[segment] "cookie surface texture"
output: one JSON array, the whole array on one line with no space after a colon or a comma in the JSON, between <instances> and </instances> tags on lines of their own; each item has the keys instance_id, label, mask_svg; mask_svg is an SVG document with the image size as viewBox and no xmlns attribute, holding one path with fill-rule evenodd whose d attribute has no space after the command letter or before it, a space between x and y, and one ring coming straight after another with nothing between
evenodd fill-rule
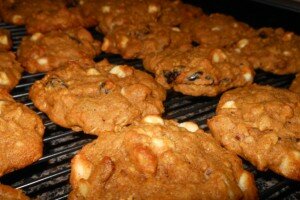
<instances>
[{"instance_id":1,"label":"cookie surface texture","mask_svg":"<svg viewBox=\"0 0 300 200\"><path fill-rule=\"evenodd\" d=\"M29 200L29 198L25 195L22 193L22 191L15 189L9 186L0 184L0 199L3 200Z\"/></svg>"}]
</instances>

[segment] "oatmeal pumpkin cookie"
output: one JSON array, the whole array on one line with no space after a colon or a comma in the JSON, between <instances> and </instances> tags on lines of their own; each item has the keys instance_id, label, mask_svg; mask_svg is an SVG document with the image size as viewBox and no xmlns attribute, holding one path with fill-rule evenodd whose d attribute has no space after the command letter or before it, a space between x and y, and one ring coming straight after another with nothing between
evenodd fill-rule
<instances>
[{"instance_id":1,"label":"oatmeal pumpkin cookie","mask_svg":"<svg viewBox=\"0 0 300 200\"><path fill-rule=\"evenodd\" d=\"M29 200L29 197L28 197L21 192L23 191L15 189L9 186L4 185L0 184L0 199L3 200Z\"/></svg>"}]
</instances>

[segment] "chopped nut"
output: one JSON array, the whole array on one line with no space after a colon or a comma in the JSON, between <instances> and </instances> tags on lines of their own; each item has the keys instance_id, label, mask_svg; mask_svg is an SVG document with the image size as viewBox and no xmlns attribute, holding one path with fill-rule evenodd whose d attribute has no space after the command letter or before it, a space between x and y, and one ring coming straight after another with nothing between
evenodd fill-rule
<instances>
[{"instance_id":1,"label":"chopped nut","mask_svg":"<svg viewBox=\"0 0 300 200\"><path fill-rule=\"evenodd\" d=\"M38 32L34 34L33 34L30 39L31 41L35 41L39 40L42 36L43 34L39 32Z\"/></svg>"},{"instance_id":2,"label":"chopped nut","mask_svg":"<svg viewBox=\"0 0 300 200\"><path fill-rule=\"evenodd\" d=\"M122 66L116 66L112 68L109 72L110 73L116 75L120 78L122 78L126 77L126 75L125 71L124 71Z\"/></svg>"},{"instance_id":3,"label":"chopped nut","mask_svg":"<svg viewBox=\"0 0 300 200\"><path fill-rule=\"evenodd\" d=\"M121 91L121 93L124 97L125 95L125 88L122 88Z\"/></svg>"},{"instance_id":4,"label":"chopped nut","mask_svg":"<svg viewBox=\"0 0 300 200\"><path fill-rule=\"evenodd\" d=\"M225 102L222 107L223 108L225 109L230 108L237 108L234 101L230 100L230 101Z\"/></svg>"},{"instance_id":5,"label":"chopped nut","mask_svg":"<svg viewBox=\"0 0 300 200\"><path fill-rule=\"evenodd\" d=\"M98 75L101 73L95 68L89 68L87 71L87 75Z\"/></svg>"},{"instance_id":6,"label":"chopped nut","mask_svg":"<svg viewBox=\"0 0 300 200\"><path fill-rule=\"evenodd\" d=\"M4 45L8 45L8 39L6 35L1 35L0 38L0 43Z\"/></svg>"},{"instance_id":7,"label":"chopped nut","mask_svg":"<svg viewBox=\"0 0 300 200\"><path fill-rule=\"evenodd\" d=\"M177 27L172 27L172 30L176 32L181 32L181 30Z\"/></svg>"},{"instance_id":8,"label":"chopped nut","mask_svg":"<svg viewBox=\"0 0 300 200\"><path fill-rule=\"evenodd\" d=\"M110 44L109 40L106 38L104 38L102 46L102 50L105 51L109 48Z\"/></svg>"},{"instance_id":9,"label":"chopped nut","mask_svg":"<svg viewBox=\"0 0 300 200\"><path fill-rule=\"evenodd\" d=\"M221 29L221 28L217 26L215 27L214 27L210 30L215 31L220 31Z\"/></svg>"},{"instance_id":10,"label":"chopped nut","mask_svg":"<svg viewBox=\"0 0 300 200\"><path fill-rule=\"evenodd\" d=\"M284 40L282 41L290 41L292 38L294 34L295 33L289 32L285 34L282 39Z\"/></svg>"},{"instance_id":11,"label":"chopped nut","mask_svg":"<svg viewBox=\"0 0 300 200\"><path fill-rule=\"evenodd\" d=\"M241 49L248 45L249 44L249 40L247 39L242 39L238 42L237 46Z\"/></svg>"},{"instance_id":12,"label":"chopped nut","mask_svg":"<svg viewBox=\"0 0 300 200\"><path fill-rule=\"evenodd\" d=\"M128 41L129 41L128 37L124 36L123 35L120 43L121 48L126 48L127 46Z\"/></svg>"},{"instance_id":13,"label":"chopped nut","mask_svg":"<svg viewBox=\"0 0 300 200\"><path fill-rule=\"evenodd\" d=\"M163 140L158 138L153 138L152 140L152 144L156 147L161 148L165 146L165 144Z\"/></svg>"},{"instance_id":14,"label":"chopped nut","mask_svg":"<svg viewBox=\"0 0 300 200\"><path fill-rule=\"evenodd\" d=\"M110 6L103 6L101 10L102 10L103 13L109 13L110 11Z\"/></svg>"},{"instance_id":15,"label":"chopped nut","mask_svg":"<svg viewBox=\"0 0 300 200\"><path fill-rule=\"evenodd\" d=\"M154 115L149 115L145 117L144 117L143 121L147 123L153 124L157 124L164 125L164 122L162 118L158 116Z\"/></svg>"},{"instance_id":16,"label":"chopped nut","mask_svg":"<svg viewBox=\"0 0 300 200\"><path fill-rule=\"evenodd\" d=\"M233 23L233 27L236 28L238 27L238 23Z\"/></svg>"},{"instance_id":17,"label":"chopped nut","mask_svg":"<svg viewBox=\"0 0 300 200\"><path fill-rule=\"evenodd\" d=\"M48 63L48 59L46 58L39 58L37 61L39 65L47 65Z\"/></svg>"},{"instance_id":18,"label":"chopped nut","mask_svg":"<svg viewBox=\"0 0 300 200\"><path fill-rule=\"evenodd\" d=\"M248 82L253 80L252 74L250 73L245 73L243 76L246 81L248 81Z\"/></svg>"},{"instance_id":19,"label":"chopped nut","mask_svg":"<svg viewBox=\"0 0 300 200\"><path fill-rule=\"evenodd\" d=\"M148 8L148 12L152 14L153 13L159 12L158 11L158 7L155 5L149 5Z\"/></svg>"},{"instance_id":20,"label":"chopped nut","mask_svg":"<svg viewBox=\"0 0 300 200\"><path fill-rule=\"evenodd\" d=\"M13 23L16 23L17 24L22 22L23 18L21 15L14 15L12 18Z\"/></svg>"},{"instance_id":21,"label":"chopped nut","mask_svg":"<svg viewBox=\"0 0 300 200\"><path fill-rule=\"evenodd\" d=\"M247 184L249 176L246 172L243 172L239 179L238 184L239 188L243 191L246 191L247 189Z\"/></svg>"},{"instance_id":22,"label":"chopped nut","mask_svg":"<svg viewBox=\"0 0 300 200\"><path fill-rule=\"evenodd\" d=\"M10 81L9 80L9 79L6 73L4 72L0 72L0 84L3 85L8 85Z\"/></svg>"},{"instance_id":23,"label":"chopped nut","mask_svg":"<svg viewBox=\"0 0 300 200\"><path fill-rule=\"evenodd\" d=\"M87 182L80 182L79 185L79 191L83 197L87 197L87 195L89 191L89 187Z\"/></svg>"},{"instance_id":24,"label":"chopped nut","mask_svg":"<svg viewBox=\"0 0 300 200\"><path fill-rule=\"evenodd\" d=\"M226 55L222 50L218 49L213 52L212 60L214 63L218 63L224 61L227 57Z\"/></svg>"},{"instance_id":25,"label":"chopped nut","mask_svg":"<svg viewBox=\"0 0 300 200\"><path fill-rule=\"evenodd\" d=\"M73 162L74 164L75 177L74 177L76 182L82 179L87 180L89 177L91 173L92 167L91 163L84 157L83 157L79 155L75 157Z\"/></svg>"},{"instance_id":26,"label":"chopped nut","mask_svg":"<svg viewBox=\"0 0 300 200\"><path fill-rule=\"evenodd\" d=\"M288 56L292 55L291 54L291 52L289 51L285 51L284 50L283 55Z\"/></svg>"},{"instance_id":27,"label":"chopped nut","mask_svg":"<svg viewBox=\"0 0 300 200\"><path fill-rule=\"evenodd\" d=\"M185 122L181 123L177 126L182 127L186 129L191 132L196 132L198 129L199 131L199 129L198 125L193 122Z\"/></svg>"}]
</instances>

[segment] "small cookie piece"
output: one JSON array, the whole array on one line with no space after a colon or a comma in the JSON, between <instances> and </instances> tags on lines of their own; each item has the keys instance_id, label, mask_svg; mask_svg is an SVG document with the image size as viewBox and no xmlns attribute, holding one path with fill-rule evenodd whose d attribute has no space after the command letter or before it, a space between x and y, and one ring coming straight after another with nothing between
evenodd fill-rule
<instances>
[{"instance_id":1,"label":"small cookie piece","mask_svg":"<svg viewBox=\"0 0 300 200\"><path fill-rule=\"evenodd\" d=\"M0 3L0 13L2 18L5 22L17 25L24 25L29 17L36 13L53 10L58 10L66 5L66 1L64 0L2 0Z\"/></svg>"},{"instance_id":2,"label":"small cookie piece","mask_svg":"<svg viewBox=\"0 0 300 200\"><path fill-rule=\"evenodd\" d=\"M249 63L245 61L245 59L241 57L234 52L230 52L223 49L213 49L201 47L193 48L186 51L172 50L168 50L147 56L144 60L144 65L146 69L155 74L157 81L167 89L173 88L174 90L188 95L197 96L214 96L231 88L251 84L254 76L254 72Z\"/></svg>"},{"instance_id":3,"label":"small cookie piece","mask_svg":"<svg viewBox=\"0 0 300 200\"><path fill-rule=\"evenodd\" d=\"M299 93L300 95L300 74L297 74L291 85L289 89L290 90L296 93Z\"/></svg>"},{"instance_id":4,"label":"small cookie piece","mask_svg":"<svg viewBox=\"0 0 300 200\"><path fill-rule=\"evenodd\" d=\"M124 65L111 65L106 61L102 61L96 65L88 67L82 67L77 63L70 63L66 66L48 73L42 80L35 82L30 91L30 97L36 107L47 114L52 121L64 127L79 131L83 130L86 133L99 135L105 131L115 130L132 122L132 121L148 114L161 114L164 110L162 102L166 97L166 92L151 76L146 73Z\"/></svg>"},{"instance_id":5,"label":"small cookie piece","mask_svg":"<svg viewBox=\"0 0 300 200\"><path fill-rule=\"evenodd\" d=\"M44 132L44 127L42 121L37 114L24 105L20 103L15 102L12 98L6 91L0 90L0 158L0 177L3 175L15 170L19 169L31 164L36 161L42 156L43 150L43 146L42 139Z\"/></svg>"},{"instance_id":6,"label":"small cookie piece","mask_svg":"<svg viewBox=\"0 0 300 200\"><path fill-rule=\"evenodd\" d=\"M160 25L142 26L120 26L115 28L105 36L104 41L102 46L102 50L106 52L123 55L121 56L126 59L139 58L143 58L148 54L162 51L167 48L178 49L188 49L192 47L192 40L190 36L187 32L182 31L179 27L164 27Z\"/></svg>"},{"instance_id":7,"label":"small cookie piece","mask_svg":"<svg viewBox=\"0 0 300 200\"><path fill-rule=\"evenodd\" d=\"M12 43L10 31L5 29L0 29L0 50L5 50L7 51L11 49L12 47Z\"/></svg>"},{"instance_id":8,"label":"small cookie piece","mask_svg":"<svg viewBox=\"0 0 300 200\"><path fill-rule=\"evenodd\" d=\"M157 116L152 115L144 118L128 127L124 127L120 131L99 135L97 140L87 145L73 158L71 166L71 177L70 179L73 190L69 197L70 200L75 199L79 200L88 199L206 199L257 199L257 192L252 175L243 169L241 160L236 156L223 148L208 134L199 129L197 125L191 122L187 122L180 124L172 120L164 120Z\"/></svg>"},{"instance_id":9,"label":"small cookie piece","mask_svg":"<svg viewBox=\"0 0 300 200\"><path fill-rule=\"evenodd\" d=\"M216 116L208 121L208 125L214 137L226 148L236 153L240 156L249 161L260 170L265 170L269 169L288 178L300 181L300 148L299 144L300 134L300 95L289 91L285 89L279 89L268 86L251 85L243 88L240 88L224 93L218 105Z\"/></svg>"},{"instance_id":10,"label":"small cookie piece","mask_svg":"<svg viewBox=\"0 0 300 200\"><path fill-rule=\"evenodd\" d=\"M195 20L191 20L187 23L184 24L184 28L190 31L192 35L193 40L202 45L217 48L221 48L230 46L243 38L248 37L255 35L255 30L246 24L238 21L233 18L233 17L217 13L209 15L203 15Z\"/></svg>"},{"instance_id":11,"label":"small cookie piece","mask_svg":"<svg viewBox=\"0 0 300 200\"><path fill-rule=\"evenodd\" d=\"M92 36L86 29L82 28L77 28L73 29L69 29L64 31L54 31L44 34L40 33L36 33L31 36L27 36L23 38L17 53L19 61L22 65L29 73L44 72L57 68L69 61L76 61L86 63L91 63L93 58L100 53L101 49L101 42L94 40Z\"/></svg>"},{"instance_id":12,"label":"small cookie piece","mask_svg":"<svg viewBox=\"0 0 300 200\"><path fill-rule=\"evenodd\" d=\"M0 184L0 199L3 200L29 200L30 198L23 194L24 193L20 190L15 189L9 186Z\"/></svg>"},{"instance_id":13,"label":"small cookie piece","mask_svg":"<svg viewBox=\"0 0 300 200\"><path fill-rule=\"evenodd\" d=\"M26 23L26 28L28 33L32 34L38 32L44 33L56 30L61 30L79 27L90 27L94 24L91 24L83 18L82 14L78 8L70 8L64 7L58 10L48 10L41 12L35 13L29 17Z\"/></svg>"},{"instance_id":14,"label":"small cookie piece","mask_svg":"<svg viewBox=\"0 0 300 200\"><path fill-rule=\"evenodd\" d=\"M0 88L9 91L13 89L18 83L21 78L21 75L23 71L23 69L20 65L20 63L16 61L16 57L14 53L13 52L1 51L0 49Z\"/></svg>"},{"instance_id":15,"label":"small cookie piece","mask_svg":"<svg viewBox=\"0 0 300 200\"><path fill-rule=\"evenodd\" d=\"M254 37L247 38L243 38L235 44L229 47L244 56L248 57L249 62L253 64L254 68L259 68L265 71L280 75L300 72L300 37L292 32L285 31L281 28L276 29L270 28L262 28L257 31Z\"/></svg>"}]
</instances>

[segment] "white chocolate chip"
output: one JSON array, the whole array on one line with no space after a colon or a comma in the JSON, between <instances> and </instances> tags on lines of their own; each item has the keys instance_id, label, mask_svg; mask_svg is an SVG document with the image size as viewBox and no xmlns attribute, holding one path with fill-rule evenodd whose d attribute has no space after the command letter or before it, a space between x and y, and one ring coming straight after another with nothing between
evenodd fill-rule
<instances>
[{"instance_id":1,"label":"white chocolate chip","mask_svg":"<svg viewBox=\"0 0 300 200\"><path fill-rule=\"evenodd\" d=\"M108 5L104 6L103 5L102 9L101 9L103 13L109 13L110 11L110 6L106 6Z\"/></svg>"},{"instance_id":2,"label":"white chocolate chip","mask_svg":"<svg viewBox=\"0 0 300 200\"><path fill-rule=\"evenodd\" d=\"M243 48L249 44L249 40L247 39L242 39L238 42L237 46L238 44L238 47L242 49Z\"/></svg>"},{"instance_id":3,"label":"white chocolate chip","mask_svg":"<svg viewBox=\"0 0 300 200\"><path fill-rule=\"evenodd\" d=\"M225 102L222 107L222 108L226 109L231 108L237 108L235 104L235 101L230 100L230 101Z\"/></svg>"},{"instance_id":4,"label":"white chocolate chip","mask_svg":"<svg viewBox=\"0 0 300 200\"><path fill-rule=\"evenodd\" d=\"M87 75L99 75L100 73L97 69L93 68L89 68L87 71Z\"/></svg>"},{"instance_id":5,"label":"white chocolate chip","mask_svg":"<svg viewBox=\"0 0 300 200\"><path fill-rule=\"evenodd\" d=\"M126 77L126 74L122 67L123 66L115 66L108 72L115 75L116 75L120 78L122 78Z\"/></svg>"},{"instance_id":6,"label":"white chocolate chip","mask_svg":"<svg viewBox=\"0 0 300 200\"><path fill-rule=\"evenodd\" d=\"M219 56L216 52L214 55L213 53L213 61L214 63L218 63L220 60Z\"/></svg>"},{"instance_id":7,"label":"white chocolate chip","mask_svg":"<svg viewBox=\"0 0 300 200\"><path fill-rule=\"evenodd\" d=\"M105 51L109 48L110 44L109 40L106 38L105 37L102 45L102 50Z\"/></svg>"},{"instance_id":8,"label":"white chocolate chip","mask_svg":"<svg viewBox=\"0 0 300 200\"><path fill-rule=\"evenodd\" d=\"M82 156L79 155L75 157L73 163L75 164L73 164L75 176L74 177L75 181L78 181L82 179L87 180L90 176L92 168L92 166L90 162Z\"/></svg>"},{"instance_id":9,"label":"white chocolate chip","mask_svg":"<svg viewBox=\"0 0 300 200\"><path fill-rule=\"evenodd\" d=\"M177 27L172 27L172 30L176 32L181 32L181 30Z\"/></svg>"},{"instance_id":10,"label":"white chocolate chip","mask_svg":"<svg viewBox=\"0 0 300 200\"><path fill-rule=\"evenodd\" d=\"M121 93L124 97L125 95L125 88L122 88L121 91Z\"/></svg>"},{"instance_id":11,"label":"white chocolate chip","mask_svg":"<svg viewBox=\"0 0 300 200\"><path fill-rule=\"evenodd\" d=\"M42 36L43 34L39 32L38 32L34 34L33 34L30 39L31 41L35 41L39 40Z\"/></svg>"},{"instance_id":12,"label":"white chocolate chip","mask_svg":"<svg viewBox=\"0 0 300 200\"><path fill-rule=\"evenodd\" d=\"M214 27L210 30L215 31L220 31L221 29L221 28L217 26L215 27Z\"/></svg>"},{"instance_id":13,"label":"white chocolate chip","mask_svg":"<svg viewBox=\"0 0 300 200\"><path fill-rule=\"evenodd\" d=\"M164 125L164 122L162 118L158 116L154 115L149 115L145 117L144 117L143 121L147 123L153 124L157 124Z\"/></svg>"},{"instance_id":14,"label":"white chocolate chip","mask_svg":"<svg viewBox=\"0 0 300 200\"><path fill-rule=\"evenodd\" d=\"M20 15L14 15L12 18L13 23L20 23L23 19L24 18Z\"/></svg>"},{"instance_id":15,"label":"white chocolate chip","mask_svg":"<svg viewBox=\"0 0 300 200\"><path fill-rule=\"evenodd\" d=\"M250 80L251 82L253 78L251 73L247 72L249 73L245 73L243 76L245 80L249 82Z\"/></svg>"},{"instance_id":16,"label":"white chocolate chip","mask_svg":"<svg viewBox=\"0 0 300 200\"><path fill-rule=\"evenodd\" d=\"M282 173L284 174L288 174L290 170L291 161L289 157L287 156L285 156L285 157L281 163L279 167Z\"/></svg>"},{"instance_id":17,"label":"white chocolate chip","mask_svg":"<svg viewBox=\"0 0 300 200\"><path fill-rule=\"evenodd\" d=\"M122 38L120 44L121 48L126 48L127 46L127 44L129 40L126 36L122 36Z\"/></svg>"},{"instance_id":18,"label":"white chocolate chip","mask_svg":"<svg viewBox=\"0 0 300 200\"><path fill-rule=\"evenodd\" d=\"M192 122L185 122L181 123L177 126L182 127L186 129L191 132L197 132L195 131L199 130L199 128L197 124Z\"/></svg>"},{"instance_id":19,"label":"white chocolate chip","mask_svg":"<svg viewBox=\"0 0 300 200\"><path fill-rule=\"evenodd\" d=\"M8 45L8 39L6 35L1 35L0 38L0 43L4 45Z\"/></svg>"},{"instance_id":20,"label":"white chocolate chip","mask_svg":"<svg viewBox=\"0 0 300 200\"><path fill-rule=\"evenodd\" d=\"M157 138L153 138L152 140L152 144L156 147L159 148L163 148L165 145L164 141L161 139Z\"/></svg>"},{"instance_id":21,"label":"white chocolate chip","mask_svg":"<svg viewBox=\"0 0 300 200\"><path fill-rule=\"evenodd\" d=\"M47 65L48 63L48 59L46 58L39 58L37 61L38 64L41 65Z\"/></svg>"},{"instance_id":22,"label":"white chocolate chip","mask_svg":"<svg viewBox=\"0 0 300 200\"><path fill-rule=\"evenodd\" d=\"M154 5L149 5L148 8L148 12L152 14L153 13L159 12L158 11L158 7Z\"/></svg>"},{"instance_id":23,"label":"white chocolate chip","mask_svg":"<svg viewBox=\"0 0 300 200\"><path fill-rule=\"evenodd\" d=\"M218 63L226 59L227 57L223 52L222 50L217 50L213 53L212 60L214 63Z\"/></svg>"},{"instance_id":24,"label":"white chocolate chip","mask_svg":"<svg viewBox=\"0 0 300 200\"><path fill-rule=\"evenodd\" d=\"M9 80L7 74L4 72L0 72L0 84L3 85L8 85L10 81Z\"/></svg>"},{"instance_id":25,"label":"white chocolate chip","mask_svg":"<svg viewBox=\"0 0 300 200\"><path fill-rule=\"evenodd\" d=\"M245 172L243 172L239 179L238 184L239 188L243 191L246 191L247 189L248 178L249 178L248 174Z\"/></svg>"}]
</instances>

